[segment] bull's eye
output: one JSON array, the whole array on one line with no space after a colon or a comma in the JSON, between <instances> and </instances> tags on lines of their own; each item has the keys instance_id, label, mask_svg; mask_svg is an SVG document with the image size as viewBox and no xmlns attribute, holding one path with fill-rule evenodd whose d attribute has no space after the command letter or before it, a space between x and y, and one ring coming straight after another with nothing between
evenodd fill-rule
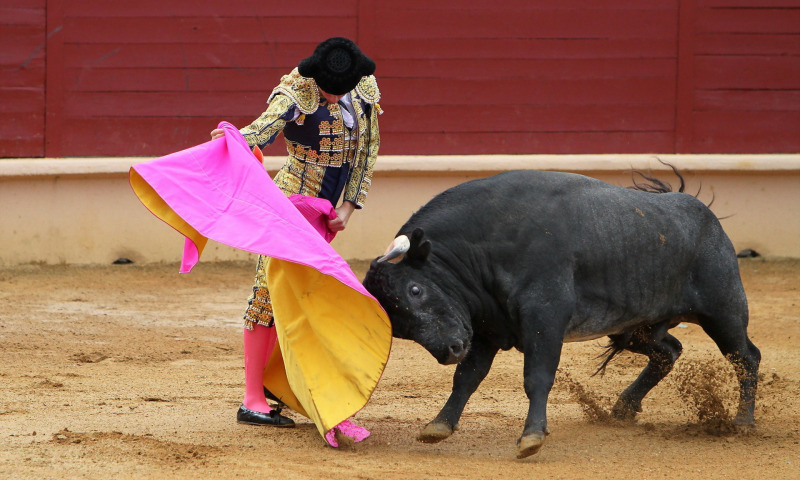
<instances>
[{"instance_id":1,"label":"bull's eye","mask_svg":"<svg viewBox=\"0 0 800 480\"><path fill-rule=\"evenodd\" d=\"M410 291L411 295L416 296L420 295L421 294L421 290L419 286L415 285L413 285L410 289Z\"/></svg>"}]
</instances>

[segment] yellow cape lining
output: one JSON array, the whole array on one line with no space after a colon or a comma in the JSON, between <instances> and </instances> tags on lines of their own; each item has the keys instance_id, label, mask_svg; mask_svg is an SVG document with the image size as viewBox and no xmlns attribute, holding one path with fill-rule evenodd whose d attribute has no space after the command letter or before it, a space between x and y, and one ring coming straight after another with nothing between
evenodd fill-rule
<instances>
[{"instance_id":1,"label":"yellow cape lining","mask_svg":"<svg viewBox=\"0 0 800 480\"><path fill-rule=\"evenodd\" d=\"M367 403L383 372L391 347L391 326L385 314L376 301L359 293L336 279L307 266L272 258L268 265L268 280L281 352L274 352L264 376L265 386L291 408L313 420L322 435L342 421L353 415ZM281 374L281 360L286 371Z\"/></svg>"}]
</instances>

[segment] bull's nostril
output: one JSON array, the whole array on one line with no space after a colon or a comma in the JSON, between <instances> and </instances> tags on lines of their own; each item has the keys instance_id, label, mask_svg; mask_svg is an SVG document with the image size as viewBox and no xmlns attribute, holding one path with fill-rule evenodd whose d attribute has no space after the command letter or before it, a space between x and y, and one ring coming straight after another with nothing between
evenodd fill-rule
<instances>
[{"instance_id":1,"label":"bull's nostril","mask_svg":"<svg viewBox=\"0 0 800 480\"><path fill-rule=\"evenodd\" d=\"M460 340L450 345L450 351L453 355L457 356L461 355L464 349L463 344Z\"/></svg>"}]
</instances>

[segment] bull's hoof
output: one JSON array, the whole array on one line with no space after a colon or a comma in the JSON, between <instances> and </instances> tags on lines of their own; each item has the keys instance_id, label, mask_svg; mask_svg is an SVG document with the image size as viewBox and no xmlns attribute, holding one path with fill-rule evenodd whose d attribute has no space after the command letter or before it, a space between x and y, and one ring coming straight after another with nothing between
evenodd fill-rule
<instances>
[{"instance_id":1,"label":"bull's hoof","mask_svg":"<svg viewBox=\"0 0 800 480\"><path fill-rule=\"evenodd\" d=\"M447 438L452 435L453 429L451 426L444 423L437 423L431 422L425 426L421 433L417 436L417 440L424 443L437 443Z\"/></svg>"},{"instance_id":2,"label":"bull's hoof","mask_svg":"<svg viewBox=\"0 0 800 480\"><path fill-rule=\"evenodd\" d=\"M750 416L736 416L732 421L737 434L743 435L747 435L752 433L756 431L756 427L754 419Z\"/></svg>"},{"instance_id":3,"label":"bull's hoof","mask_svg":"<svg viewBox=\"0 0 800 480\"><path fill-rule=\"evenodd\" d=\"M623 421L633 421L638 413L642 411L641 405L633 405L627 402L621 401L623 400L618 400L613 407L611 413L612 417L618 420Z\"/></svg>"},{"instance_id":4,"label":"bull's hoof","mask_svg":"<svg viewBox=\"0 0 800 480\"><path fill-rule=\"evenodd\" d=\"M520 459L536 454L544 444L546 436L545 432L535 432L530 434L524 435L517 440L517 458Z\"/></svg>"}]
</instances>

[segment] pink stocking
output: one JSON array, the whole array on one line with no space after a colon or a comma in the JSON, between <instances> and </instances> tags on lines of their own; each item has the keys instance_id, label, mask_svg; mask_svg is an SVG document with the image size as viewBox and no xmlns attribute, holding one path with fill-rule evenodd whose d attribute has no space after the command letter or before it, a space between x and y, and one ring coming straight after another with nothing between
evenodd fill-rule
<instances>
[{"instance_id":1,"label":"pink stocking","mask_svg":"<svg viewBox=\"0 0 800 480\"><path fill-rule=\"evenodd\" d=\"M245 394L243 404L246 408L258 412L267 413L272 410L267 403L264 394L263 373L275 345L277 339L275 328L255 324L252 330L244 329L243 341L244 349L245 379Z\"/></svg>"}]
</instances>

